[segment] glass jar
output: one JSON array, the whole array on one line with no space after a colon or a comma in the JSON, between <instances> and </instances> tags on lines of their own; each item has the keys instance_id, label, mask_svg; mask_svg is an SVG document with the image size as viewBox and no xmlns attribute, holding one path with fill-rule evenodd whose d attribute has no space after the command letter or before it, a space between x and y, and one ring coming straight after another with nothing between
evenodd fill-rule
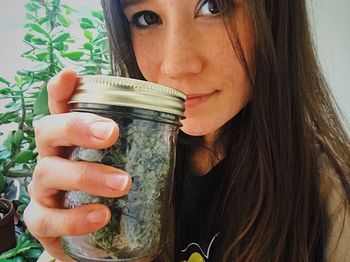
<instances>
[{"instance_id":1,"label":"glass jar","mask_svg":"<svg viewBox=\"0 0 350 262\"><path fill-rule=\"evenodd\" d=\"M141 258L152 259L160 253L167 234L167 226L171 197L178 129L181 125L180 120L183 119L185 95L173 89L144 81L127 78L106 76L85 76L80 78L80 82L70 102L73 111L94 113L114 120L119 125L119 138L116 144L106 149L98 150L79 147L75 148L72 155L72 159L78 161L87 161L100 163L127 171L132 179L132 187L127 195L117 198L108 198L90 195L84 192L73 191L67 192L65 202L66 208L72 208L89 203L101 203L107 205L111 211L111 220L106 226L97 232L82 236L62 236L62 242L65 252L73 258L79 261L121 261L136 260Z\"/></svg>"}]
</instances>

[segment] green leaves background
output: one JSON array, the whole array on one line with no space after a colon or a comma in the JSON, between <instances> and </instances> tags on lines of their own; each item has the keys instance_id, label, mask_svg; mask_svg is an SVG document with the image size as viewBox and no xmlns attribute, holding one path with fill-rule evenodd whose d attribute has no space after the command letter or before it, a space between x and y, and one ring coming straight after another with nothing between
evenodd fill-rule
<instances>
[{"instance_id":1,"label":"green leaves background","mask_svg":"<svg viewBox=\"0 0 350 262\"><path fill-rule=\"evenodd\" d=\"M93 74L110 74L110 68L108 46L103 16L101 10L93 10L89 17L79 17L78 11L67 5L62 4L60 0L28 0L25 6L27 23L23 26L26 30L23 40L28 49L23 50L22 57L30 60L35 66L30 69L19 68L12 80L0 76L0 105L5 104L0 110L0 158L0 197L3 197L7 186L7 177L15 180L19 178L25 188L30 180L37 161L37 155L33 124L38 119L49 113L47 91L47 84L49 80L67 66L74 66L80 75ZM36 261L42 252L42 247L24 228L22 234L17 236L17 247L1 254L0 261ZM15 200L20 204L17 208L17 214L22 222L22 214L30 199L26 192ZM70 31L74 24L80 27L81 38ZM12 124L13 128L10 132L1 132L3 125Z\"/></svg>"},{"instance_id":2,"label":"green leaves background","mask_svg":"<svg viewBox=\"0 0 350 262\"><path fill-rule=\"evenodd\" d=\"M49 80L67 66L76 68L80 75L93 74L110 74L110 69L108 47L103 15L101 10L94 10L89 17L81 17L77 19L78 11L66 5L61 4L60 0L48 0L44 1L34 0L29 0L25 6L27 22L24 26L27 31L23 39L29 50L24 50L22 56L32 61L35 66L32 70L19 69L14 77L14 81L0 77L0 98L9 101L0 112L0 125L12 123L16 123L17 128L8 134L0 148L0 182L3 176L14 177L30 176L36 164L35 140L33 126L34 121L49 113L47 101L47 84ZM81 36L84 40L83 42L75 35L70 30L73 25L79 25ZM4 190L0 185L0 193Z\"/></svg>"}]
</instances>

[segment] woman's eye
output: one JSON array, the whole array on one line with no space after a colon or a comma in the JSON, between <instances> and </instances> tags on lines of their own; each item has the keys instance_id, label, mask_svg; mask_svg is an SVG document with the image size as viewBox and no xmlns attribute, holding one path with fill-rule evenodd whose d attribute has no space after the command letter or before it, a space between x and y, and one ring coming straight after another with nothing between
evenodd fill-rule
<instances>
[{"instance_id":1,"label":"woman's eye","mask_svg":"<svg viewBox=\"0 0 350 262\"><path fill-rule=\"evenodd\" d=\"M217 2L214 0L204 0L201 4L198 13L200 15L214 15L220 13Z\"/></svg>"},{"instance_id":2,"label":"woman's eye","mask_svg":"<svg viewBox=\"0 0 350 262\"><path fill-rule=\"evenodd\" d=\"M161 20L159 16L155 13L151 11L143 11L135 14L132 19L132 23L136 26L142 28L144 28L151 25L158 24L162 21Z\"/></svg>"}]
</instances>

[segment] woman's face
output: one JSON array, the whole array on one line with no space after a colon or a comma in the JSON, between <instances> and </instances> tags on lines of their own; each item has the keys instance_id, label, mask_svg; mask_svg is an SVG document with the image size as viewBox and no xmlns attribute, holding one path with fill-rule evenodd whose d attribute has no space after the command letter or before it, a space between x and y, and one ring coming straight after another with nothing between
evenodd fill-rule
<instances>
[{"instance_id":1,"label":"woman's face","mask_svg":"<svg viewBox=\"0 0 350 262\"><path fill-rule=\"evenodd\" d=\"M209 0L120 0L126 16L131 23L132 41L134 50L139 67L146 80L172 87L186 94L187 98L185 114L186 118L183 122L182 130L189 135L211 135L239 112L246 104L250 97L250 87L248 77L236 56L221 16L215 1ZM249 67L252 67L253 40L251 27L244 7L239 4L235 8L233 15L236 20L238 35Z\"/></svg>"}]
</instances>

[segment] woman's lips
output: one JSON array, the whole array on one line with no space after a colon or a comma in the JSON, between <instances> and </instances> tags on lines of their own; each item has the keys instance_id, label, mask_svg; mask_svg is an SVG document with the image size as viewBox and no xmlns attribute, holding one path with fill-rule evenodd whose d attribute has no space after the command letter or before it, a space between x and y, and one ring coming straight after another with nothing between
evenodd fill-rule
<instances>
[{"instance_id":1,"label":"woman's lips","mask_svg":"<svg viewBox=\"0 0 350 262\"><path fill-rule=\"evenodd\" d=\"M185 103L185 107L187 108L191 108L195 107L204 103L209 99L215 94L216 94L216 91L208 94L191 94L187 95L187 98Z\"/></svg>"}]
</instances>

